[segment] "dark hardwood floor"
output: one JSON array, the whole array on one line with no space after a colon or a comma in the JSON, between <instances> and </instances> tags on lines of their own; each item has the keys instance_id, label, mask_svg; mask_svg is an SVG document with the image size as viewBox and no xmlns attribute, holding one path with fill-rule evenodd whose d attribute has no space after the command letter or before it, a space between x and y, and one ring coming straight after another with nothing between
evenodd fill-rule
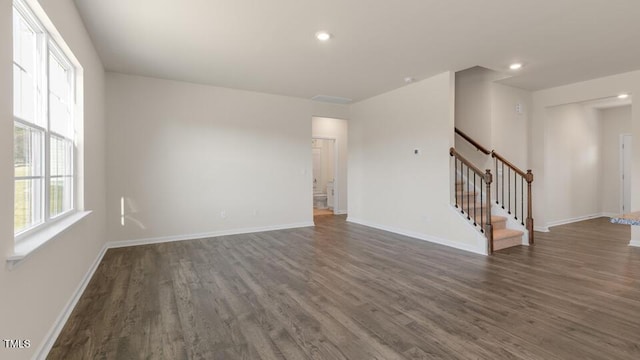
<instances>
[{"instance_id":1,"label":"dark hardwood floor","mask_svg":"<svg viewBox=\"0 0 640 360\"><path fill-rule=\"evenodd\" d=\"M630 234L629 226L609 224L605 218L552 228L551 233L536 233L536 246L505 249L489 258L345 222L343 216L324 216L315 218L316 227L109 250L48 357L52 359L626 359L640 359L640 249L627 247Z\"/></svg>"}]
</instances>

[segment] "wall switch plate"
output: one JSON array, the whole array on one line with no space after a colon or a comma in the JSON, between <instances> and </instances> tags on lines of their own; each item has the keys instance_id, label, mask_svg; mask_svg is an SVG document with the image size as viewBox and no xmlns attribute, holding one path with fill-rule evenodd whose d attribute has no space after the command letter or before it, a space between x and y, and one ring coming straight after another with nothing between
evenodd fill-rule
<instances>
[{"instance_id":1,"label":"wall switch plate","mask_svg":"<svg viewBox=\"0 0 640 360\"><path fill-rule=\"evenodd\" d=\"M523 105L521 103L517 103L515 107L515 110L517 114L523 114Z\"/></svg>"}]
</instances>

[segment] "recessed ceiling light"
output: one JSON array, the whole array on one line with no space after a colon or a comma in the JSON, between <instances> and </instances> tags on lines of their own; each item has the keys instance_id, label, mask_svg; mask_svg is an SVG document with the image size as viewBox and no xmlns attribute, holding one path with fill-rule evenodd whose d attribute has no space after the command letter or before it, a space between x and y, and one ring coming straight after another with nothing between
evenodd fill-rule
<instances>
[{"instance_id":1,"label":"recessed ceiling light","mask_svg":"<svg viewBox=\"0 0 640 360\"><path fill-rule=\"evenodd\" d=\"M333 36L329 33L324 31L321 31L316 33L316 38L321 41L328 41Z\"/></svg>"},{"instance_id":2,"label":"recessed ceiling light","mask_svg":"<svg viewBox=\"0 0 640 360\"><path fill-rule=\"evenodd\" d=\"M518 70L522 68L523 66L523 64L521 63L514 63L509 66L509 68L512 70Z\"/></svg>"},{"instance_id":3,"label":"recessed ceiling light","mask_svg":"<svg viewBox=\"0 0 640 360\"><path fill-rule=\"evenodd\" d=\"M627 99L629 96L629 94L624 93L619 95L618 94L618 99Z\"/></svg>"},{"instance_id":4,"label":"recessed ceiling light","mask_svg":"<svg viewBox=\"0 0 640 360\"><path fill-rule=\"evenodd\" d=\"M409 84L415 82L415 78L411 77L405 77L404 79L405 83Z\"/></svg>"}]
</instances>

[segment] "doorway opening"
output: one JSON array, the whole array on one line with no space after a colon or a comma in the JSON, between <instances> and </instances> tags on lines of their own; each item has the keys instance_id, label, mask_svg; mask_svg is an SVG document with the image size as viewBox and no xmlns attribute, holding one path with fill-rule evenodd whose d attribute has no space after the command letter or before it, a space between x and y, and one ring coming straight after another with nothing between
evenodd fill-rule
<instances>
[{"instance_id":1,"label":"doorway opening","mask_svg":"<svg viewBox=\"0 0 640 360\"><path fill-rule=\"evenodd\" d=\"M546 108L548 121L545 125L545 180L547 226L551 227L601 217L614 217L622 213L630 212L631 187L630 182L631 178L630 169L632 161L632 138L630 134L632 125L632 96L623 99L613 95L606 98L585 101L554 106Z\"/></svg>"},{"instance_id":2,"label":"doorway opening","mask_svg":"<svg viewBox=\"0 0 640 360\"><path fill-rule=\"evenodd\" d=\"M336 139L313 137L312 142L313 170L312 169L313 203L313 212L314 216L325 215L333 215L335 207L337 194L335 181L338 168L336 152Z\"/></svg>"}]
</instances>

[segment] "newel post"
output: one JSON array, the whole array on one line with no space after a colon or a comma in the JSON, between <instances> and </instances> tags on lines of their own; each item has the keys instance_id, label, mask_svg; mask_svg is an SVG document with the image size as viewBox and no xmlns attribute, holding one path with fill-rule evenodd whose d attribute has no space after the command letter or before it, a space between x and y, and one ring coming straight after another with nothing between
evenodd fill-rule
<instances>
[{"instance_id":1,"label":"newel post","mask_svg":"<svg viewBox=\"0 0 640 360\"><path fill-rule=\"evenodd\" d=\"M527 173L525 178L527 182L527 217L526 221L527 225L527 229L529 233L529 244L532 245L534 244L534 220L532 216L532 183L534 178L531 170L529 169Z\"/></svg>"},{"instance_id":2,"label":"newel post","mask_svg":"<svg viewBox=\"0 0 640 360\"><path fill-rule=\"evenodd\" d=\"M484 179L486 187L486 217L484 227L484 232L487 238L488 242L488 254L493 254L493 236L491 218L491 191L492 175L489 169L487 169L484 175Z\"/></svg>"}]
</instances>

